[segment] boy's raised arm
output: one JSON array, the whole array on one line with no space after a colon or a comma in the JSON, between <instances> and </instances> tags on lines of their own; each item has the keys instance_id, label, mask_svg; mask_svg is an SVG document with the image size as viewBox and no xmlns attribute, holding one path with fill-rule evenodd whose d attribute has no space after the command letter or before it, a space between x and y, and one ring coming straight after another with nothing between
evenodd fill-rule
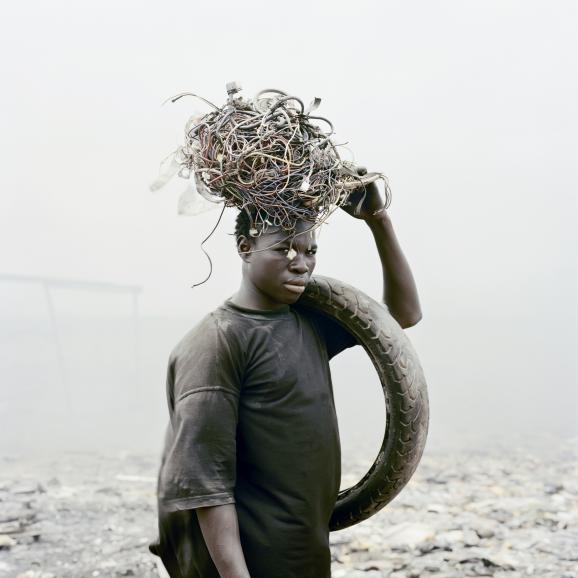
<instances>
[{"instance_id":1,"label":"boy's raised arm","mask_svg":"<svg viewBox=\"0 0 578 578\"><path fill-rule=\"evenodd\" d=\"M362 188L352 191L349 198L349 204L341 207L345 212L356 218L364 220L372 231L382 266L383 278L383 301L392 315L402 328L410 327L418 323L422 317L421 309L416 285L409 265L404 255L396 236L389 216L386 212L384 202L375 183L371 183ZM358 174L362 175L367 172L365 167L358 167Z\"/></svg>"},{"instance_id":2,"label":"boy's raised arm","mask_svg":"<svg viewBox=\"0 0 578 578\"><path fill-rule=\"evenodd\" d=\"M373 234L381 262L383 274L383 301L387 306L391 314L403 329L410 327L418 323L422 316L417 289L410 267L397 239L390 218L384 210L374 216L369 217L365 220Z\"/></svg>"}]
</instances>

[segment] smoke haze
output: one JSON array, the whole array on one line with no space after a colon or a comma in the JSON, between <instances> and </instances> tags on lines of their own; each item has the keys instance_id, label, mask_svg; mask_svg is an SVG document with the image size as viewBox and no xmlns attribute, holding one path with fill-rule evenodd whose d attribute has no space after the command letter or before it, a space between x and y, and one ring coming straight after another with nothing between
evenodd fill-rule
<instances>
[{"instance_id":1,"label":"smoke haze","mask_svg":"<svg viewBox=\"0 0 578 578\"><path fill-rule=\"evenodd\" d=\"M247 21L245 3L227 6L227 19L217 19L207 4L185 3L154 9L143 3L34 3L34 19L26 5L12 4L12 20L2 24L5 87L1 94L3 189L0 199L0 348L0 390L1 452L117 448L159 452L166 423L165 374L169 351L187 330L239 288L241 267L232 236L235 211L228 208L218 229L205 246L214 264L210 281L191 290L208 274L209 263L198 245L215 224L219 209L193 217L176 216L177 199L183 180L154 195L148 189L162 159L180 144L185 121L203 105L189 98L160 107L164 99L185 90L221 104L226 98L225 83L238 79L247 98L263 88L279 88L310 102L316 95L323 99L318 113L334 122L337 142L347 142L357 163L387 174L394 198L388 212L417 282L424 315L420 324L406 331L418 353L428 381L431 414L428 447L477 446L544 433L556 437L578 436L576 264L577 117L575 3L526 1L374 3L363 0L354 5L292 2L287 20L272 18L265 2L254 2ZM361 347L341 355L331 364L344 448L361 443L379 447L385 415L378 377ZM365 224L339 210L320 233L317 273L341 279L380 300L382 293L380 264L370 231ZM114 284L118 287L83 285L81 281Z\"/></svg>"}]
</instances>

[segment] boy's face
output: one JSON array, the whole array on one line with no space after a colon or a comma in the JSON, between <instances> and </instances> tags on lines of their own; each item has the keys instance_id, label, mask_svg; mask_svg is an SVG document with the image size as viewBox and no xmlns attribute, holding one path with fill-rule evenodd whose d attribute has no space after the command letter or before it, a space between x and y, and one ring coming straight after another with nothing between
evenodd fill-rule
<instances>
[{"instance_id":1,"label":"boy's face","mask_svg":"<svg viewBox=\"0 0 578 578\"><path fill-rule=\"evenodd\" d=\"M245 262L243 269L244 282L249 282L252 286L252 290L258 292L265 302L270 302L273 306L277 304L290 304L295 303L303 292L315 267L317 246L314 231L307 231L312 227L312 223L299 221L294 232L299 233L291 239L288 233L282 229L270 227L266 233L258 237L250 239L250 249L256 251L245 255L241 255ZM246 250L248 244L240 241L239 246L240 250Z\"/></svg>"}]
</instances>

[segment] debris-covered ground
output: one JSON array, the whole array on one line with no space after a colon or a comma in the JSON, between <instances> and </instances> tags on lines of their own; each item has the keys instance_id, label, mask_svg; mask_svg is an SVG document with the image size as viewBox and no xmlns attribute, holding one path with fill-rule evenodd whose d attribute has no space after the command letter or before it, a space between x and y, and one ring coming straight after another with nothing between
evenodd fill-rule
<instances>
[{"instance_id":1,"label":"debris-covered ground","mask_svg":"<svg viewBox=\"0 0 578 578\"><path fill-rule=\"evenodd\" d=\"M413 479L390 505L367 521L331 534L333 558L333 578L394 578L488 576L515 578L528 576L566 578L578 576L578 441L553 443L550 452L496 448L487 453L459 451L444 453L426 453ZM135 576L145 578L162 575L147 547L156 532L155 486L158 456L112 455L68 453L55 457L34 457L5 456L0 459L0 577L17 578L67 578ZM364 471L358 464L344 464L346 486L357 481Z\"/></svg>"}]
</instances>

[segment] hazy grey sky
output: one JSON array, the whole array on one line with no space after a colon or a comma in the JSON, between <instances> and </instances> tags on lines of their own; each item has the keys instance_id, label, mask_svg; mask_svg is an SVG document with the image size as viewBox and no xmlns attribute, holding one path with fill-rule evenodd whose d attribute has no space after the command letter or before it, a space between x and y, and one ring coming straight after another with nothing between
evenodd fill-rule
<instances>
[{"instance_id":1,"label":"hazy grey sky","mask_svg":"<svg viewBox=\"0 0 578 578\"><path fill-rule=\"evenodd\" d=\"M418 284L424 316L420 324L408 331L428 375L435 431L477 428L526 430L543 427L577 433L576 354L577 325L576 222L577 158L576 2L568 1L472 1L360 2L350 3L293 1L289 4L186 2L12 3L0 27L4 82L0 98L3 191L0 197L0 273L52 276L142 285L141 314L180 318L184 327L234 292L240 280L240 262L231 236L235 211L229 208L219 228L206 247L215 263L211 280L193 291L189 286L207 276L208 262L198 246L214 225L218 210L195 217L176 216L177 189L149 193L161 159L181 143L184 123L193 112L206 110L198 101L187 99L160 107L164 99L183 91L193 91L217 103L225 102L225 82L239 80L247 97L264 88L279 88L306 100L322 97L319 113L333 120L339 142L348 141L358 163L387 174L394 197L389 212ZM317 272L346 280L377 299L381 296L381 271L371 236L365 225L340 211L320 233ZM117 296L60 294L53 298L62 315L130 314L130 300ZM38 288L0 285L0 314L18 317L46 316L44 297ZM149 353L156 361L148 380L163 380L168 341ZM13 367L8 363L3 372L13 381Z\"/></svg>"}]
</instances>

